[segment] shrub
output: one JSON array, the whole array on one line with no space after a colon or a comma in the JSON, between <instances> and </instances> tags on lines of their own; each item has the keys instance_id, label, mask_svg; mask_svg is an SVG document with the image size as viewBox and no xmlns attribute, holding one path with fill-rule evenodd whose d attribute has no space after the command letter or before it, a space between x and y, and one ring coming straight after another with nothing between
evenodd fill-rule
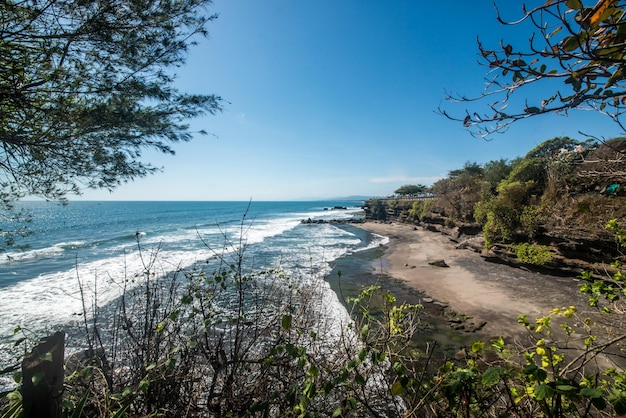
<instances>
[{"instance_id":1,"label":"shrub","mask_svg":"<svg viewBox=\"0 0 626 418\"><path fill-rule=\"evenodd\" d=\"M409 210L408 212L409 216L410 219L414 221L418 221L422 219L423 217L423 212L425 208L426 204L423 202L418 200L418 201L413 202L412 206Z\"/></svg>"},{"instance_id":2,"label":"shrub","mask_svg":"<svg viewBox=\"0 0 626 418\"><path fill-rule=\"evenodd\" d=\"M491 241L495 238L500 238L505 241L511 241L516 230L522 226L522 215L525 207L530 198L529 192L534 186L534 182L530 181L525 182L513 181L503 181L497 188L497 194L485 197L474 207L474 217L477 222L483 225L483 230L486 241ZM528 222L529 218L524 219Z\"/></svg>"},{"instance_id":3,"label":"shrub","mask_svg":"<svg viewBox=\"0 0 626 418\"><path fill-rule=\"evenodd\" d=\"M419 221L423 220L432 209L434 204L434 200L429 199L427 200L418 200L413 202L411 207L408 211L408 216L410 220L415 221Z\"/></svg>"},{"instance_id":4,"label":"shrub","mask_svg":"<svg viewBox=\"0 0 626 418\"><path fill-rule=\"evenodd\" d=\"M538 207L533 205L529 205L524 207L520 216L520 222L522 227L526 233L529 238L534 238L537 232L538 226L543 220L541 209Z\"/></svg>"},{"instance_id":5,"label":"shrub","mask_svg":"<svg viewBox=\"0 0 626 418\"><path fill-rule=\"evenodd\" d=\"M516 255L519 260L523 262L528 264L539 265L543 265L552 259L552 254L547 246L528 243L523 243L516 246Z\"/></svg>"}]
</instances>

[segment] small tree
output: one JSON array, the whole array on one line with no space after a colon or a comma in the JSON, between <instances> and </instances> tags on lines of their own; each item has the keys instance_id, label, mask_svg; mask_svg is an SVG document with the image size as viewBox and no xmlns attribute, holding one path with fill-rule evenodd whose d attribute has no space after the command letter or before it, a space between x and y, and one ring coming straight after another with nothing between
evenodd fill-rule
<instances>
[{"instance_id":1,"label":"small tree","mask_svg":"<svg viewBox=\"0 0 626 418\"><path fill-rule=\"evenodd\" d=\"M433 184L433 191L443 205L446 215L454 219L464 221L471 221L473 217L474 206L480 198L482 185L483 171L482 167L475 162L466 162L463 168L450 171L447 178L442 179Z\"/></svg>"},{"instance_id":2,"label":"small tree","mask_svg":"<svg viewBox=\"0 0 626 418\"><path fill-rule=\"evenodd\" d=\"M58 0L3 1L0 8L0 201L6 205L25 195L39 196L50 199L61 199L68 193L78 193L85 188L113 188L126 181L154 172L157 168L141 161L142 150L149 149L174 154L168 143L190 140L192 136L185 119L219 111L221 99L217 96L180 93L173 85L176 76L171 70L184 64L187 50L195 35L206 35L205 25L217 17L204 12L211 0L86 0L82 1Z\"/></svg>"},{"instance_id":3,"label":"small tree","mask_svg":"<svg viewBox=\"0 0 626 418\"><path fill-rule=\"evenodd\" d=\"M622 117L626 109L626 42L626 23L624 19L626 4L613 0L599 0L595 5L579 0L551 0L529 10L522 7L523 17L515 22L504 22L496 7L498 21L505 25L518 25L524 22L530 22L535 30L530 34L527 50L518 50L503 40L496 49L486 48L479 40L478 47L483 64L489 68L487 87L479 97L447 96L450 101L463 102L486 99L489 103L485 112L466 111L465 116L454 116L440 108L442 114L451 119L461 121L474 135L485 137L495 132L500 132L516 121L547 113L566 115L571 109L591 109L607 115L624 130ZM535 83L543 87L545 95L520 101L512 100ZM562 83L555 85L554 80Z\"/></svg>"},{"instance_id":4,"label":"small tree","mask_svg":"<svg viewBox=\"0 0 626 418\"><path fill-rule=\"evenodd\" d=\"M428 187L424 185L420 184L416 185L406 185L402 186L393 192L396 194L404 196L416 196L425 193L428 189Z\"/></svg>"}]
</instances>

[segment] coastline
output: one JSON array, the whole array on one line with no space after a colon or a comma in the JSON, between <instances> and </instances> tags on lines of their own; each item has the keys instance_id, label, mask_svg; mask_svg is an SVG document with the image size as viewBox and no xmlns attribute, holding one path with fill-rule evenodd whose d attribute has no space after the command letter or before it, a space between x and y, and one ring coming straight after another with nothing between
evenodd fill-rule
<instances>
[{"instance_id":1,"label":"coastline","mask_svg":"<svg viewBox=\"0 0 626 418\"><path fill-rule=\"evenodd\" d=\"M517 322L520 315L527 315L531 320L547 314L552 308L573 305L582 308L587 305L586 298L578 292L579 279L552 276L485 261L478 253L458 248L447 236L408 224L369 221L354 226L388 238L387 250L382 254L381 268L386 268L381 274L399 281L425 295L425 301L442 305L468 319L478 338L519 337L527 331ZM428 263L443 259L448 267L438 267ZM414 303L419 301L406 301Z\"/></svg>"}]
</instances>

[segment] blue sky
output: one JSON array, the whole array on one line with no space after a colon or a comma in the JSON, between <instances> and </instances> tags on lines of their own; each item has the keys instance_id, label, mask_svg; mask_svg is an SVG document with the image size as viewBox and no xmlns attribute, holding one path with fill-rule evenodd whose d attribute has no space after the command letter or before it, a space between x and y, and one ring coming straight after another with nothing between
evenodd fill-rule
<instances>
[{"instance_id":1,"label":"blue sky","mask_svg":"<svg viewBox=\"0 0 626 418\"><path fill-rule=\"evenodd\" d=\"M403 185L420 183L428 185L469 161L481 163L500 158L510 159L522 155L544 140L563 135L581 139L580 131L607 138L619 135L621 131L608 118L589 112L576 112L567 117L545 116L524 121L488 141L474 138L460 125L435 113L440 104L453 114L464 115L465 105L444 102L446 91L476 96L483 90L486 68L478 65L477 36L487 46L497 47L501 38L516 46L524 46L529 36L528 27L503 27L497 22L492 0L446 2L361 0L215 0L209 10L220 15L209 27L210 37L189 50L188 65L178 70L177 86L183 91L221 95L226 101L223 113L190 121L193 130L208 130L209 136L196 135L194 141L174 145L175 157L145 152L143 158L164 171L125 185L113 191L86 191L82 198L94 200L272 200L323 199L354 195L383 196ZM521 16L521 3L500 0L502 16L513 21Z\"/></svg>"}]
</instances>

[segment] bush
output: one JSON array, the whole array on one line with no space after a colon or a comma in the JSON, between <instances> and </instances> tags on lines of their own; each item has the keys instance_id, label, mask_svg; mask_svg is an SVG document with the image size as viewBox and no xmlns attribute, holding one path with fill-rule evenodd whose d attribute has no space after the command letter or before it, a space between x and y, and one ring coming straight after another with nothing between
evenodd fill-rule
<instances>
[{"instance_id":1,"label":"bush","mask_svg":"<svg viewBox=\"0 0 626 418\"><path fill-rule=\"evenodd\" d=\"M516 246L516 255L519 260L523 262L528 264L539 265L543 265L548 262L552 259L552 254L547 246L528 243L523 243Z\"/></svg>"},{"instance_id":2,"label":"bush","mask_svg":"<svg viewBox=\"0 0 626 418\"><path fill-rule=\"evenodd\" d=\"M520 216L520 222L522 227L529 238L534 238L537 232L539 226L543 221L543 216L540 208L534 205L530 205L524 207Z\"/></svg>"},{"instance_id":3,"label":"bush","mask_svg":"<svg viewBox=\"0 0 626 418\"><path fill-rule=\"evenodd\" d=\"M534 182L530 181L525 182L513 181L503 181L497 188L497 194L485 197L478 203L474 206L474 217L477 222L483 225L483 230L486 241L491 241L496 238L500 238L505 241L511 241L515 232L522 226L522 216L525 207L530 199L529 192L534 186ZM528 218L524 220L528 223Z\"/></svg>"},{"instance_id":4,"label":"bush","mask_svg":"<svg viewBox=\"0 0 626 418\"><path fill-rule=\"evenodd\" d=\"M431 209L433 205L433 200L418 200L414 201L411 207L408 212L409 218L414 221L419 221L423 220L426 215Z\"/></svg>"}]
</instances>

